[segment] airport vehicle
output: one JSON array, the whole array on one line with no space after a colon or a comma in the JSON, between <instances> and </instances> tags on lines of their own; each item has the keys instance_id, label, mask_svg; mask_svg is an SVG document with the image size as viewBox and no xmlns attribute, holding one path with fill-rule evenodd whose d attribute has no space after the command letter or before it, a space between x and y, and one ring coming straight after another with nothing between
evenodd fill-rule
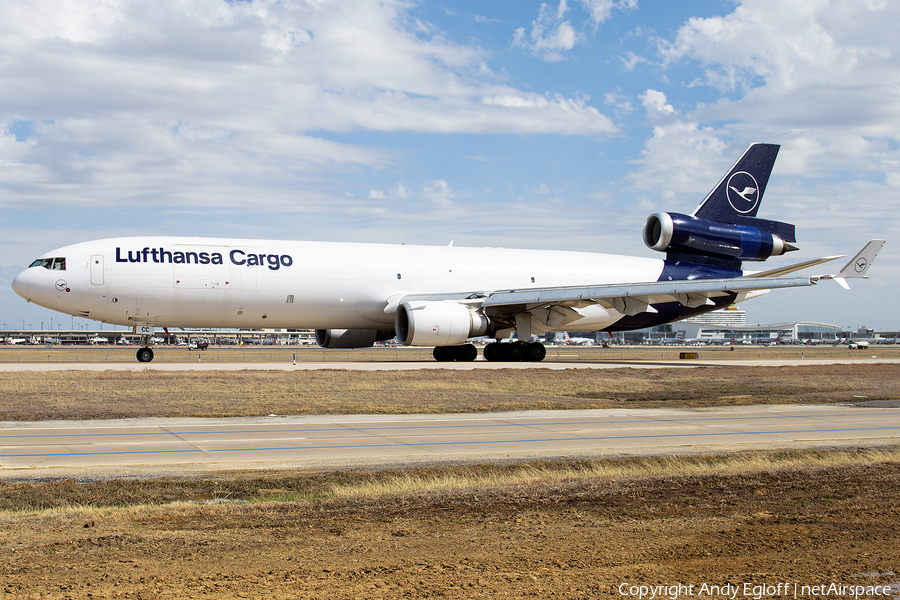
<instances>
[{"instance_id":1,"label":"airport vehicle","mask_svg":"<svg viewBox=\"0 0 900 600\"><path fill-rule=\"evenodd\" d=\"M205 350L209 347L209 342L203 339L199 340L191 341L188 345L189 350Z\"/></svg>"},{"instance_id":2,"label":"airport vehicle","mask_svg":"<svg viewBox=\"0 0 900 600\"><path fill-rule=\"evenodd\" d=\"M821 279L833 279L847 288L846 279L865 276L884 241L872 240L837 275L789 276L793 272L841 257L832 256L756 273L742 271L742 261L761 261L796 249L794 225L755 217L780 146L753 143L692 214L656 213L647 218L642 233L648 247L667 254L663 259L576 252L375 244L145 236L108 239L79 243L48 252L15 277L12 287L25 300L74 316L131 327L145 340L136 357L146 363L154 358L151 346L156 327L316 329L317 344L327 348L359 348L395 338L403 345L433 346L436 360L475 360L478 350L466 340L480 336L517 341L487 344L483 353L486 360L543 360L546 349L530 338L552 331L623 331L659 325L727 306L778 288L815 285Z\"/></svg>"}]
</instances>

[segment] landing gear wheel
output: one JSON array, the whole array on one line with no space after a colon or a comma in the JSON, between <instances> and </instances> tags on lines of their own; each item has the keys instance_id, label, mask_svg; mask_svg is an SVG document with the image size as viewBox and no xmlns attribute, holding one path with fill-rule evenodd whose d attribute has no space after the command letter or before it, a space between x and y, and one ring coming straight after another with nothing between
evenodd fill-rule
<instances>
[{"instance_id":1,"label":"landing gear wheel","mask_svg":"<svg viewBox=\"0 0 900 600\"><path fill-rule=\"evenodd\" d=\"M526 360L534 362L540 362L546 357L546 348L540 342L535 342L527 345L525 354L526 356Z\"/></svg>"},{"instance_id":2,"label":"landing gear wheel","mask_svg":"<svg viewBox=\"0 0 900 600\"><path fill-rule=\"evenodd\" d=\"M525 356L525 344L518 342L513 342L504 345L502 354L503 356L503 360L511 362L521 362Z\"/></svg>"},{"instance_id":3,"label":"landing gear wheel","mask_svg":"<svg viewBox=\"0 0 900 600\"><path fill-rule=\"evenodd\" d=\"M464 344L466 345L459 346L456 360L462 362L471 362L476 360L478 355L477 348L472 344Z\"/></svg>"},{"instance_id":4,"label":"landing gear wheel","mask_svg":"<svg viewBox=\"0 0 900 600\"><path fill-rule=\"evenodd\" d=\"M457 346L438 346L434 348L433 355L436 361L441 362L450 362L454 361L467 362L474 361L477 357L477 348L471 344L466 344Z\"/></svg>"},{"instance_id":5,"label":"landing gear wheel","mask_svg":"<svg viewBox=\"0 0 900 600\"><path fill-rule=\"evenodd\" d=\"M512 342L506 343L494 342L486 346L483 353L485 360L495 362L517 362L522 360L525 354L524 345L519 342Z\"/></svg>"},{"instance_id":6,"label":"landing gear wheel","mask_svg":"<svg viewBox=\"0 0 900 600\"><path fill-rule=\"evenodd\" d=\"M147 363L152 361L154 357L154 354L152 349L148 347L144 347L139 349L136 354L138 362Z\"/></svg>"},{"instance_id":7,"label":"landing gear wheel","mask_svg":"<svg viewBox=\"0 0 900 600\"><path fill-rule=\"evenodd\" d=\"M448 362L453 360L451 356L450 347L440 346L436 346L433 350L433 355L434 359L438 362Z\"/></svg>"},{"instance_id":8,"label":"landing gear wheel","mask_svg":"<svg viewBox=\"0 0 900 600\"><path fill-rule=\"evenodd\" d=\"M519 362L524 360L533 361L541 361L547 352L540 343L531 344L515 341L517 342L502 343L496 342L486 345L483 353L485 360L493 362L497 361L508 362Z\"/></svg>"}]
</instances>

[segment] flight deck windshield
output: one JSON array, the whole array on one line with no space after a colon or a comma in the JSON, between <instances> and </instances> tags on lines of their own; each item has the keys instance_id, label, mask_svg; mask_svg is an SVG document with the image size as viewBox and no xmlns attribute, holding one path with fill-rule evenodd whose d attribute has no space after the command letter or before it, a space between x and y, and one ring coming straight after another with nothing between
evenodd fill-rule
<instances>
[{"instance_id":1,"label":"flight deck windshield","mask_svg":"<svg viewBox=\"0 0 900 600\"><path fill-rule=\"evenodd\" d=\"M42 267L51 270L66 270L66 259L63 257L58 257L54 258L49 258L37 259L30 264L29 267Z\"/></svg>"}]
</instances>

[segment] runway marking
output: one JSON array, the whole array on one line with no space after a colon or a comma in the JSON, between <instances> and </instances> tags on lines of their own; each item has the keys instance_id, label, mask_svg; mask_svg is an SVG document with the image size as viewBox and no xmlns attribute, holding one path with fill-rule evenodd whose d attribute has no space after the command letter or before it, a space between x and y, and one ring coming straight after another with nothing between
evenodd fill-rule
<instances>
[{"instance_id":1,"label":"runway marking","mask_svg":"<svg viewBox=\"0 0 900 600\"><path fill-rule=\"evenodd\" d=\"M468 422L457 425L427 425L367 426L368 421L354 421L338 427L317 428L308 426L296 429L251 429L221 432L222 434L287 433L353 431L391 431L421 429L430 430L459 428L526 427L531 425L554 426L619 424L665 422L674 423L708 422L713 421L742 421L772 419L812 419L819 418L840 419L871 416L898 415L900 411L882 410L877 412L867 413L858 412L842 414L837 413L804 415L803 414L750 416L745 417L737 416L683 418L675 416L639 419L587 421L563 421L539 423L528 423L529 417L495 417L493 423L477 423ZM0 439L106 437L151 436L158 435L175 436L184 435L215 434L209 430L176 431L172 425L167 425L172 431L158 431L164 426L144 425L136 425L123 428L145 428L154 430L141 432L45 434L33 433L18 435L0 435ZM228 428L240 425L218 424L209 426L213 428ZM47 428L39 431L71 430L73 428ZM506 423L501 421L521 419L522 423ZM112 429L115 425L97 427L96 429ZM491 417L474 420L477 421L492 421ZM16 428L7 428L0 431L16 431ZM434 419L427 422L436 423L443 419ZM536 417L534 421L540 419L553 417Z\"/></svg>"},{"instance_id":2,"label":"runway marking","mask_svg":"<svg viewBox=\"0 0 900 600\"><path fill-rule=\"evenodd\" d=\"M644 439L725 436L744 436L850 432L859 431L885 431L900 430L900 425L889 427L878 427L767 431L735 432L718 432L683 434L626 436L555 438L547 438L520 440L471 440L455 442L367 444L252 448L236 448L213 450L189 449L105 452L47 453L12 454L0 454L0 458L55 457L167 454L181 453L185 454L196 453L213 454L217 453L238 452L345 449L356 448L382 448L399 447L418 448L448 446L531 443L540 442L601 441L636 439Z\"/></svg>"},{"instance_id":3,"label":"runway marking","mask_svg":"<svg viewBox=\"0 0 900 600\"><path fill-rule=\"evenodd\" d=\"M208 439L194 440L196 439L185 440L176 438L168 440L157 440L122 442L100 442L85 444L52 444L55 446L73 446L78 445L87 446L118 445L127 446L177 444L203 444L222 443L223 439ZM233 442L241 442L245 443L250 442L277 441L292 441L305 440L310 439L305 437L285 437L283 438L263 438L229 439L224 441ZM3 445L0 449L14 448L19 446Z\"/></svg>"}]
</instances>

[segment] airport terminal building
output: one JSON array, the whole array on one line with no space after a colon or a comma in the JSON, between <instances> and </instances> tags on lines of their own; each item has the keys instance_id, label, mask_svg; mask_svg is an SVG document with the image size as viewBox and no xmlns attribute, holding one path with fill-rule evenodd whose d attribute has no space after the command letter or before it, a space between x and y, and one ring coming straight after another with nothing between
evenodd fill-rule
<instances>
[{"instance_id":1,"label":"airport terminal building","mask_svg":"<svg viewBox=\"0 0 900 600\"><path fill-rule=\"evenodd\" d=\"M802 321L765 324L746 324L746 312L735 305L722 309L662 326L626 332L596 334L597 343L609 342L632 345L651 344L721 344L726 343L739 344L837 344L841 342L866 339L878 343L895 343L898 332L876 332L864 327L854 331L849 331L839 326L825 323ZM578 333L579 336L595 336L591 333ZM573 336L577 334L569 332Z\"/></svg>"}]
</instances>

